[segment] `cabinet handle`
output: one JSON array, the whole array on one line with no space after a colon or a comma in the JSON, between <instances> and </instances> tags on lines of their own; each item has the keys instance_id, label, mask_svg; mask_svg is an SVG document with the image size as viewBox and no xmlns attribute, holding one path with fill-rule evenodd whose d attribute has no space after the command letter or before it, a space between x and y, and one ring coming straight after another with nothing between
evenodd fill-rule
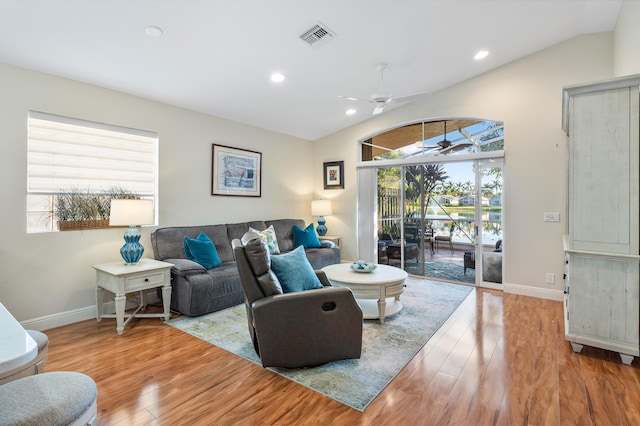
<instances>
[{"instance_id":1,"label":"cabinet handle","mask_svg":"<svg viewBox=\"0 0 640 426\"><path fill-rule=\"evenodd\" d=\"M147 278L146 277L144 281L147 282L150 280Z\"/></svg>"}]
</instances>

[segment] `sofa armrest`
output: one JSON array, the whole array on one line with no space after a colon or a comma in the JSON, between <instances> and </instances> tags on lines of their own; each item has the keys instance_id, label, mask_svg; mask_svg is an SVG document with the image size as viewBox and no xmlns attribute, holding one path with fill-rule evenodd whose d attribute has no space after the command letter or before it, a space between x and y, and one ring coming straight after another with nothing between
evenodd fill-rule
<instances>
[{"instance_id":1,"label":"sofa armrest","mask_svg":"<svg viewBox=\"0 0 640 426\"><path fill-rule=\"evenodd\" d=\"M193 261L186 259L164 259L163 261L173 264L172 270L175 274L183 276L198 274L207 272L207 270L201 265Z\"/></svg>"},{"instance_id":2,"label":"sofa armrest","mask_svg":"<svg viewBox=\"0 0 640 426\"><path fill-rule=\"evenodd\" d=\"M336 246L336 244L332 241L328 240L324 240L320 239L321 248L335 248Z\"/></svg>"}]
</instances>

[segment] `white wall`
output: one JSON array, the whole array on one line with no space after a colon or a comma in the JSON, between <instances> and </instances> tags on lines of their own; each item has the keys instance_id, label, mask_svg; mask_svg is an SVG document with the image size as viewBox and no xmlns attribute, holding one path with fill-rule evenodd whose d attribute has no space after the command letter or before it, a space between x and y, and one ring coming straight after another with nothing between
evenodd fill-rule
<instances>
[{"instance_id":1,"label":"white wall","mask_svg":"<svg viewBox=\"0 0 640 426\"><path fill-rule=\"evenodd\" d=\"M343 236L343 259L356 259L356 186L355 165L357 158L357 139L397 124L424 118L448 116L466 116L490 119L505 122L505 185L504 189L505 211L505 266L504 281L506 290L544 297L560 299L563 288L562 276L563 268L562 237L566 227L566 136L561 128L561 95L563 86L588 81L610 78L613 72L612 33L602 33L578 37L536 53L434 94L430 98L388 112L345 130L326 137L315 143L315 156L319 162L344 159L346 167L346 189L335 194L321 189L321 174L316 176L314 186L321 196L336 196L335 214L326 220L331 233ZM543 223L543 215L545 211L560 212L561 223ZM554 272L557 280L553 286L545 283L546 272ZM315 167L320 172L321 164Z\"/></svg>"},{"instance_id":2,"label":"white wall","mask_svg":"<svg viewBox=\"0 0 640 426\"><path fill-rule=\"evenodd\" d=\"M626 0L623 4L620 11L614 35L614 76L622 76L636 74L640 73L640 1Z\"/></svg>"},{"instance_id":3,"label":"white wall","mask_svg":"<svg viewBox=\"0 0 640 426\"><path fill-rule=\"evenodd\" d=\"M300 218L311 221L310 206L313 176L308 172L312 163L312 149L311 142L166 105L85 84L0 64L0 136L0 170L2 207L0 211L0 301L19 321L28 322L36 328L43 323L58 325L95 316L93 264L120 260L119 249L124 242L121 229L35 234L26 234L25 202L26 198L26 116L29 109L157 132L160 138L159 213L160 226L240 222L253 219ZM211 146L213 142L263 152L262 198L210 196ZM153 257L149 236L151 228L143 228L142 242L146 249L144 257Z\"/></svg>"}]
</instances>

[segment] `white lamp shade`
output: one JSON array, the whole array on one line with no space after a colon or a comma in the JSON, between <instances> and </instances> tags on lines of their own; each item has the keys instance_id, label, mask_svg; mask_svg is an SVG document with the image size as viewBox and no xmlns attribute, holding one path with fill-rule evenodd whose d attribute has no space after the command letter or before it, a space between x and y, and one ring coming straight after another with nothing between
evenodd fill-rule
<instances>
[{"instance_id":1,"label":"white lamp shade","mask_svg":"<svg viewBox=\"0 0 640 426\"><path fill-rule=\"evenodd\" d=\"M312 202L311 208L313 216L319 216L332 215L332 205L330 200L316 200Z\"/></svg>"},{"instance_id":2,"label":"white lamp shade","mask_svg":"<svg viewBox=\"0 0 640 426\"><path fill-rule=\"evenodd\" d=\"M154 204L153 200L135 199L111 199L111 205L109 225L114 226L148 225L154 223Z\"/></svg>"}]
</instances>

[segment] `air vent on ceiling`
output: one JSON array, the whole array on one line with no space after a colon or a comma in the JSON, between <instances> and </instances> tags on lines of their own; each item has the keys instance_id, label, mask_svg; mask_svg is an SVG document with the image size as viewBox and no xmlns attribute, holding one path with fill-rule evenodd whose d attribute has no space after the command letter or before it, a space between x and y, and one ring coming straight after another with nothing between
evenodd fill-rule
<instances>
[{"instance_id":1,"label":"air vent on ceiling","mask_svg":"<svg viewBox=\"0 0 640 426\"><path fill-rule=\"evenodd\" d=\"M300 39L304 41L314 48L316 48L324 44L335 36L335 33L323 24L319 22L309 29L305 31L300 35Z\"/></svg>"}]
</instances>

